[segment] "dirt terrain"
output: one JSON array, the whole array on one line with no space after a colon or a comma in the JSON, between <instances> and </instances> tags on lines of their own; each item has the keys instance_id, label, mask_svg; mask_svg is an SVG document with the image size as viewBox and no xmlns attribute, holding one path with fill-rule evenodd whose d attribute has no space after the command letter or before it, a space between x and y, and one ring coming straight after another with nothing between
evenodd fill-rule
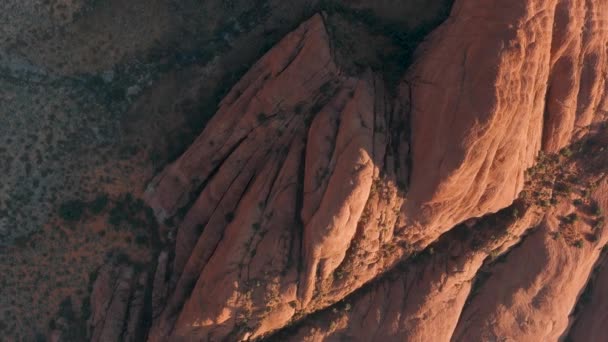
<instances>
[{"instance_id":1,"label":"dirt terrain","mask_svg":"<svg viewBox=\"0 0 608 342\"><path fill-rule=\"evenodd\" d=\"M291 0L221 1L9 0L0 6L0 154L4 176L0 188L0 336L9 341L191 341L496 341L601 341L608 303L605 298L608 191L608 6L604 1L558 0L309 1Z\"/></svg>"}]
</instances>

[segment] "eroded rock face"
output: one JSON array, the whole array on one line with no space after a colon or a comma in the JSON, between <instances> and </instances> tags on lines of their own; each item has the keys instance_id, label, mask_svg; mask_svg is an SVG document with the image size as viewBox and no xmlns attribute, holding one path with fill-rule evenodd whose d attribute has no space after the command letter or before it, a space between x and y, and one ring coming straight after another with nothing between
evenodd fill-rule
<instances>
[{"instance_id":1,"label":"eroded rock face","mask_svg":"<svg viewBox=\"0 0 608 342\"><path fill-rule=\"evenodd\" d=\"M555 152L568 144L573 136L578 137L585 132L584 128L598 119L598 115L607 112L606 95L607 91L606 74L608 70L608 53L606 47L608 40L608 34L605 19L608 12L608 4L603 1L567 1L563 0L556 3L551 54L551 71L548 84L543 141L544 151Z\"/></svg>"},{"instance_id":2,"label":"eroded rock face","mask_svg":"<svg viewBox=\"0 0 608 342\"><path fill-rule=\"evenodd\" d=\"M599 120L603 112L601 101L605 98L606 52L607 31L600 19L608 15L606 2L572 1L456 1L450 19L431 35L420 51L417 62L410 70L403 96L411 93L412 173L406 213L418 228L411 231L413 240L428 241L467 218L484 215L509 205L523 186L523 172L532 165L535 157L541 148L547 152L556 152L570 142L573 135L581 133L594 119Z\"/></svg>"},{"instance_id":3,"label":"eroded rock face","mask_svg":"<svg viewBox=\"0 0 608 342\"><path fill-rule=\"evenodd\" d=\"M524 175L541 150L555 152L586 131L582 127L601 120L606 103L606 30L600 19L608 7L581 1L457 1L448 21L433 33L421 48L396 97L391 95L381 76L368 69L355 76L345 74L334 61L332 46L322 15L316 15L286 37L251 68L220 104L219 110L190 148L154 179L145 196L161 221L182 210L186 213L177 230L175 254L161 253L152 291L152 324L149 340L249 340L267 336L305 316L333 305L355 292L361 293L344 312L321 313L322 320L309 319L291 338L309 340L348 338L363 340L483 340L501 335L527 340L556 340L568 327L568 317L606 239L602 232L592 245L564 250L566 241L552 238L560 217L573 211L572 204L563 202L543 215L541 208L527 206L524 215L490 227L470 220L510 207L524 186ZM484 262L512 247L523 233L542 220L542 225L492 269L491 276L471 298L471 283L484 269ZM442 250L417 262L407 259L435 242ZM459 237L459 232L468 228L498 232L496 237ZM405 271L371 285L367 285L401 262L405 262ZM511 276L520 264L530 262L530 271ZM588 231L589 223L577 222L574 231ZM541 300L532 311L521 308L532 300ZM379 329L359 330L359 325L375 325ZM465 221L464 228L448 232ZM584 27L582 37L574 37Z\"/></svg>"},{"instance_id":4,"label":"eroded rock face","mask_svg":"<svg viewBox=\"0 0 608 342\"><path fill-rule=\"evenodd\" d=\"M540 217L538 208L528 207L520 217L515 218L509 209L494 220L476 224L472 229L463 225L446 234L425 253L417 257L415 261L398 267L381 280L363 289L361 294L348 299L346 303L331 310L327 310L304 321L295 331L277 339L295 341L351 340L368 341L446 341L450 340L471 289L474 280L485 260L494 258L502 252L510 248L519 241L518 237L530 228Z\"/></svg>"},{"instance_id":5,"label":"eroded rock face","mask_svg":"<svg viewBox=\"0 0 608 342\"><path fill-rule=\"evenodd\" d=\"M109 264L105 264L99 271L98 276L93 286L91 297L91 317L88 322L89 334L91 341L136 341L145 335L142 324L144 307L144 297L147 284L147 273L137 274L132 267Z\"/></svg>"},{"instance_id":6,"label":"eroded rock face","mask_svg":"<svg viewBox=\"0 0 608 342\"><path fill-rule=\"evenodd\" d=\"M572 341L599 341L605 338L605 330L608 319L608 301L605 290L608 282L608 273L606 268L607 260L605 245L601 252L603 254L601 259L597 264L594 276L587 285L585 291L579 295L579 300L580 308L574 312L573 322L568 335ZM606 213L608 208L608 186L605 182L595 193L598 204L598 206L592 210L597 213ZM600 216L595 221L595 229L604 232L608 229L608 225L604 216ZM607 136L604 141L608 141Z\"/></svg>"},{"instance_id":7,"label":"eroded rock face","mask_svg":"<svg viewBox=\"0 0 608 342\"><path fill-rule=\"evenodd\" d=\"M560 203L554 208L549 210L540 226L517 248L510 253L502 263L495 266L491 275L463 312L458 326L452 339L456 341L480 341L506 337L522 341L556 341L565 333L569 323L569 314L574 307L580 293L583 289L604 245L608 240L607 230L603 227L593 228L592 220L581 219L572 224L571 231L584 236L588 234L593 235L595 229L599 230L591 243L584 243L582 239L579 247L572 247L572 241L555 236L560 233L560 219L572 213L575 207L570 203ZM605 196L608 186L604 181L593 196L606 210Z\"/></svg>"},{"instance_id":8,"label":"eroded rock face","mask_svg":"<svg viewBox=\"0 0 608 342\"><path fill-rule=\"evenodd\" d=\"M585 301L584 306L573 325L568 335L572 341L601 341L605 336L605 328L608 321L608 301L605 290L608 285L608 276L606 266L606 260L605 255L597 270L598 273L592 282L590 290L586 293L581 294L581 300Z\"/></svg>"},{"instance_id":9,"label":"eroded rock face","mask_svg":"<svg viewBox=\"0 0 608 342\"><path fill-rule=\"evenodd\" d=\"M305 313L331 304L372 278L399 255L383 255L381 249L391 238L400 202L396 186L397 180L396 161L405 166L405 157L394 154L387 127L391 121L392 106L381 79L369 70L357 78L344 75L334 63L329 40L322 17L317 15L288 36L252 68L223 101L219 111L190 149L155 180L148 194L149 201L159 216L170 215L203 183L202 191L179 227L169 298L152 331L153 339L171 337L218 339L229 337L239 339L256 337L277 329L288 323L297 312ZM350 269L361 273L360 278L346 276L335 278L336 271L347 259L350 264L366 262L370 267L364 270ZM348 249L354 242L361 241L366 251ZM390 260L378 263L378 258Z\"/></svg>"},{"instance_id":10,"label":"eroded rock face","mask_svg":"<svg viewBox=\"0 0 608 342\"><path fill-rule=\"evenodd\" d=\"M415 260L395 269L380 281L374 283L332 309L310 317L293 330L277 336L276 341L334 341L348 340L371 341L489 341L501 338L520 341L555 341L567 331L570 314L606 239L606 225L598 226L587 208L574 208L569 198L560 197L555 209L545 212L533 202L523 203L481 220L470 228L465 225L459 226L443 236L427 251ZM605 311L601 285L603 280L601 268L591 293L586 294L585 303L569 335L576 341L594 341L603 339L603 331L600 327ZM592 202L604 209L607 185L605 180L592 195ZM576 211L581 219L566 225L559 221Z\"/></svg>"}]
</instances>

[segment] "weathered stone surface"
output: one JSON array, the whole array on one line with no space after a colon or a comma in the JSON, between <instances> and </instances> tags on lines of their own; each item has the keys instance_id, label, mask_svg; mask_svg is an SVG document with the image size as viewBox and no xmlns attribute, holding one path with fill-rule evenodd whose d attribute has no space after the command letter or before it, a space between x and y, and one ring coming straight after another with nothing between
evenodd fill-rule
<instances>
[{"instance_id":1,"label":"weathered stone surface","mask_svg":"<svg viewBox=\"0 0 608 342\"><path fill-rule=\"evenodd\" d=\"M580 313L578 313L568 335L572 341L600 341L606 337L606 324L608 324L608 298L606 298L606 289L608 285L608 278L606 266L606 260L605 255L599 266L596 277L592 281L591 286L587 293L584 293L579 301L584 301L583 306Z\"/></svg>"},{"instance_id":2,"label":"weathered stone surface","mask_svg":"<svg viewBox=\"0 0 608 342\"><path fill-rule=\"evenodd\" d=\"M148 199L159 216L174 212L200 184L205 184L179 227L170 294L166 307L152 329L152 339L197 337L209 339L257 337L282 327L298 312L309 312L333 303L372 278L385 267L384 262L371 263L382 251L378 236L380 223L387 231L394 226L399 201L396 188L395 158L405 164L405 156L394 155L386 148L389 142L387 123L391 118L391 104L381 79L368 70L358 78L344 75L333 62L329 39L321 16L317 15L288 36L256 64L224 100L218 113L190 149L160 176L149 190ZM338 282L333 275L340 265L366 259L372 268L360 271L361 278L345 277ZM376 234L374 250L365 256L358 256L349 248L355 240L371 244L362 234ZM392 178L392 185L380 184L380 174L385 158L390 158L387 177ZM390 241L391 231L383 235L383 242Z\"/></svg>"},{"instance_id":3,"label":"weathered stone surface","mask_svg":"<svg viewBox=\"0 0 608 342\"><path fill-rule=\"evenodd\" d=\"M128 267L116 267L109 264L103 266L94 285L93 293L91 297L92 317L90 324L92 330L91 341L114 341L118 340L122 337L125 324L128 320L127 312L129 308L134 272L132 268Z\"/></svg>"},{"instance_id":4,"label":"weathered stone surface","mask_svg":"<svg viewBox=\"0 0 608 342\"><path fill-rule=\"evenodd\" d=\"M102 266L94 283L90 299L91 313L88 323L88 336L91 341L137 341L146 335L144 323L145 297L148 277L146 273L137 274L133 267L108 263Z\"/></svg>"},{"instance_id":5,"label":"weathered stone surface","mask_svg":"<svg viewBox=\"0 0 608 342\"><path fill-rule=\"evenodd\" d=\"M506 256L505 263L492 265L490 278L471 296L471 285L490 255L508 250L542 215L530 207L522 218L493 227L500 237L477 236L459 239L459 230L444 234L460 223L475 228L486 221L470 220L510 206L524 186L524 174L541 150L554 152L584 131L577 128L597 121L596 111L604 105L605 34L597 19L605 10L603 5L558 1L477 2L464 0L456 2L451 18L427 39L394 99L389 93L381 77L369 69L356 76L346 75L334 61L331 42L322 15L316 15L290 34L253 66L220 104L219 110L190 148L151 182L145 197L160 220L174 216L182 207L186 213L178 228L174 259L165 251L159 256L152 292L152 326L148 339L246 340L265 336L290 324L293 320L331 306L365 286L364 293L348 304L351 309L303 324L294 339L358 338L364 340L406 339L411 340L479 340L511 334L522 339L555 339L566 330L568 314L598 255L597 248L566 249L567 240L551 239L560 217L573 211L571 204L563 202L546 214L542 226ZM94 336L103 339L120 337L128 301L141 309L141 292L132 293L133 280L124 268L118 276L103 276L99 288L93 316ZM419 261L406 263L405 272L369 286L365 285L444 235L437 244L442 250ZM126 335L135 337L134 324L141 316L139 309L129 312ZM531 311L523 307L541 288L544 301ZM535 314L525 330L512 313ZM576 274L574 282L555 270L564 266ZM529 271L510 274L526 260ZM361 324L376 324L377 330L358 330ZM588 230L588 223L575 223L574 231ZM530 259L531 250L546 251ZM565 292L567 299L557 302L559 292ZM574 59L589 62L575 67ZM584 27L583 36L571 37ZM551 330L540 331L551 321ZM604 243L603 234L595 242Z\"/></svg>"},{"instance_id":6,"label":"weathered stone surface","mask_svg":"<svg viewBox=\"0 0 608 342\"><path fill-rule=\"evenodd\" d=\"M568 144L572 138L585 132L585 127L592 123L597 114L606 111L605 104L606 94L606 74L608 66L608 52L606 48L608 41L608 33L605 19L608 14L608 4L604 1L569 1L559 0L556 5L553 29L553 36L551 54L551 71L548 83L543 140L543 150L550 152L555 152Z\"/></svg>"},{"instance_id":7,"label":"weathered stone surface","mask_svg":"<svg viewBox=\"0 0 608 342\"><path fill-rule=\"evenodd\" d=\"M572 223L569 227L564 227L563 218L575 212L576 208L569 202L560 202L556 207L549 210L540 226L525 239L522 245L512 251L503 262L493 267L492 273L479 291L472 299L463 312L452 339L456 341L481 341L502 338L506 338L521 341L556 341L567 331L570 313L574 308L579 295L584 287L604 245L608 242L608 231L605 226L593 229L593 221L585 217ZM608 185L604 179L593 196L603 209L608 209L606 198ZM590 235L596 236L588 242Z\"/></svg>"},{"instance_id":8,"label":"weathered stone surface","mask_svg":"<svg viewBox=\"0 0 608 342\"><path fill-rule=\"evenodd\" d=\"M285 336L282 340L299 341L349 340L366 341L449 341L471 290L473 280L480 270L485 260L489 260L511 247L519 241L518 237L531 227L540 217L538 208L529 208L518 218L513 218L511 209L494 220L479 223L471 229L465 226L460 226L444 236L414 262L403 265L392 271L383 279L364 289L362 295L356 295L344 304L308 319L291 334Z\"/></svg>"},{"instance_id":9,"label":"weathered stone surface","mask_svg":"<svg viewBox=\"0 0 608 342\"><path fill-rule=\"evenodd\" d=\"M280 42L247 73L222 102L216 115L190 148L153 181L145 196L160 219L172 216L183 206L188 210L178 229L174 262L162 258L161 295L154 297L161 311L155 311L150 339L248 340L267 335L291 323L295 319L334 305L416 252L421 251L461 222L473 227L475 219L510 206L524 186L524 174L541 150L554 152L584 132L569 126L567 114L555 114L553 80L559 79L560 42L570 29L563 16L603 35L603 27L590 24L605 7L556 1L519 1L507 3L458 0L449 19L425 41L395 98L389 95L381 78L369 69L356 76L346 75L334 62L331 43L321 14L314 16ZM486 286L465 306L472 284L489 255L506 250L542 216L533 210L496 233L510 232L498 240L486 237L486 248L478 249L478 239L443 242L449 252L430 257L425 263L407 265L408 272L361 296L352 311L330 317L322 327L313 322L311 330L301 329L297 338L313 339L367 337L371 339L480 339L515 328L507 313L495 313L512 294L496 295L497 287ZM561 286L546 285L548 305L537 310L537 322L519 336L523 338L554 338L565 331L568 314L598 255L596 248L570 249L557 259L550 258L568 242L550 239L557 217L573 210L564 202L547 214L542 226L506 257L521 262L530 256L522 250L546 247L548 257L533 259L530 273ZM601 120L604 86L603 66L583 71L576 87L578 109L570 115L586 125ZM552 271L565 266L579 272L575 282L542 273L549 264ZM604 59L606 51L597 48L603 38L589 38L589 53ZM486 327L476 313L482 310L502 323ZM552 319L550 311L560 316L553 331L540 332L540 327ZM493 267L491 280L514 271L501 264ZM517 279L506 292L531 286L526 279ZM360 331L355 327L372 321L383 329ZM556 304L558 289L568 290L569 299ZM594 9L581 19L577 7ZM493 303L477 309L478 297ZM576 72L565 72L575 79Z\"/></svg>"}]
</instances>

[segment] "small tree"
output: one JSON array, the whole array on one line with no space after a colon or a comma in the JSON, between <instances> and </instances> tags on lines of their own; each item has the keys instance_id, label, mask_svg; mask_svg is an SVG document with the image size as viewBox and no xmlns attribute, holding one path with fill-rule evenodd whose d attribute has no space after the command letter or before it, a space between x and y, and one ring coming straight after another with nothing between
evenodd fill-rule
<instances>
[{"instance_id":1,"label":"small tree","mask_svg":"<svg viewBox=\"0 0 608 342\"><path fill-rule=\"evenodd\" d=\"M83 214L85 207L85 202L78 200L70 200L62 203L59 209L59 214L62 219L66 221L75 222L80 220Z\"/></svg>"},{"instance_id":2,"label":"small tree","mask_svg":"<svg viewBox=\"0 0 608 342\"><path fill-rule=\"evenodd\" d=\"M108 198L107 194L99 194L94 200L89 203L89 207L90 211L94 214L98 214L102 212L106 207L108 203Z\"/></svg>"}]
</instances>

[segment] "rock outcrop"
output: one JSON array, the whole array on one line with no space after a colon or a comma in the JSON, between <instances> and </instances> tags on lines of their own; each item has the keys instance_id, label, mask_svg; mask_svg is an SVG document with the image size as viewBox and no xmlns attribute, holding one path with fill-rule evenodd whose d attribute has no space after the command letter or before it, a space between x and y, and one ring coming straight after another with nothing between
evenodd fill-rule
<instances>
[{"instance_id":1,"label":"rock outcrop","mask_svg":"<svg viewBox=\"0 0 608 342\"><path fill-rule=\"evenodd\" d=\"M530 199L483 219L471 227L463 225L453 229L413 262L406 263L340 305L309 318L292 330L278 336L276 340L291 341L352 340L369 341L486 341L504 338L520 341L555 341L567 331L570 313L574 306L591 270L608 238L605 223L600 228L587 208L577 210L568 198L560 198L557 208L546 213ZM604 302L600 301L591 304L589 298L602 299L601 269L593 289L597 294L586 294L585 304L570 334L574 341L595 341L604 336L601 327ZM591 201L606 209L605 196L608 184L604 181L593 194ZM578 211L581 219L566 225L559 219ZM578 236L585 238L572 241Z\"/></svg>"},{"instance_id":2,"label":"rock outcrop","mask_svg":"<svg viewBox=\"0 0 608 342\"><path fill-rule=\"evenodd\" d=\"M88 323L90 337L91 341L139 341L145 334L142 324L144 312L145 291L147 284L147 273L142 273L138 275L132 267L109 264L105 264L100 270L93 286L91 297L91 316Z\"/></svg>"},{"instance_id":3,"label":"rock outcrop","mask_svg":"<svg viewBox=\"0 0 608 342\"><path fill-rule=\"evenodd\" d=\"M605 112L606 90L607 27L603 20L608 14L608 5L604 2L574 1L469 1L455 1L451 17L429 37L420 50L416 63L409 71L402 97L411 94L412 170L406 213L418 228L411 231L412 239L428 242L433 240L441 233L468 218L484 215L509 205L523 186L524 171L531 166L538 151L555 152L570 143L572 136L581 133L594 119L599 121Z\"/></svg>"},{"instance_id":4,"label":"rock outcrop","mask_svg":"<svg viewBox=\"0 0 608 342\"><path fill-rule=\"evenodd\" d=\"M167 305L154 327L152 336L194 336L211 339L256 337L286 325L296 313L307 313L335 302L386 268L381 249L391 238L400 203L397 187L398 165L405 165L406 156L393 153L399 141L389 147L388 127L392 120L390 99L380 78L369 70L358 79L343 74L333 61L329 39L321 16L317 15L288 36L254 66L224 99L217 114L186 153L159 176L148 191L148 201L160 217L171 215L189 201L192 192L198 195L179 227ZM335 278L338 267L344 263L365 262L370 267L358 271L362 277ZM352 250L353 241L363 241L369 251ZM389 185L380 178L393 179ZM195 191L202 185L200 195Z\"/></svg>"},{"instance_id":5,"label":"rock outcrop","mask_svg":"<svg viewBox=\"0 0 608 342\"><path fill-rule=\"evenodd\" d=\"M577 316L573 326L570 330L568 337L573 341L601 341L605 336L605 328L608 323L608 301L605 290L608 285L608 276L606 266L606 260L605 255L597 271L598 273L586 291L588 292L581 294L580 301L584 301L582 310Z\"/></svg>"},{"instance_id":6,"label":"rock outcrop","mask_svg":"<svg viewBox=\"0 0 608 342\"><path fill-rule=\"evenodd\" d=\"M426 251L414 260L399 266L382 279L363 289L361 293L349 298L342 304L304 321L295 331L281 336L276 340L305 341L344 340L375 341L449 341L452 335L476 277L486 260L495 258L519 241L518 237L530 228L539 217L539 208L528 207L521 217L515 217L512 210L507 210L470 228L465 225L461 225L443 236Z\"/></svg>"},{"instance_id":7,"label":"rock outcrop","mask_svg":"<svg viewBox=\"0 0 608 342\"><path fill-rule=\"evenodd\" d=\"M523 341L557 341L566 331L569 324L569 314L573 309L600 254L602 248L608 241L608 230L606 226L593 228L595 221L585 218L578 219L565 229L560 229L565 217L572 214L575 208L572 204L562 202L548 212L539 227L517 248L510 253L501 264L494 266L492 273L462 313L459 323L452 338L457 341L477 341L507 338ZM604 210L608 209L606 198L608 184L604 181L596 191L593 196ZM571 234L582 237L573 241L565 234Z\"/></svg>"},{"instance_id":8,"label":"rock outcrop","mask_svg":"<svg viewBox=\"0 0 608 342\"><path fill-rule=\"evenodd\" d=\"M220 103L218 111L189 149L155 178L146 191L146 200L161 221L185 213L178 225L174 253L161 253L153 284L151 341L178 340L250 340L265 337L302 319L293 332L281 333L284 339L317 341L326 339L442 341L481 341L505 336L522 341L555 340L568 331L570 314L608 237L603 227L594 233L592 218L567 222L563 239L555 236L577 208L570 197L559 198L543 192L547 199L513 205L526 183L525 176L539 154L556 152L587 132L589 125L603 121L608 110L607 81L608 4L586 1L494 1L456 0L451 17L424 42L394 97L379 74L368 68L353 77L337 65L323 15L315 15L286 37L253 66ZM112 297L125 303L97 304L94 312L115 312L123 318L131 280L128 270L122 270ZM119 324L93 314L94 336L116 336ZM599 206L605 206L606 181L592 195ZM540 183L554 185L556 176L544 175ZM523 234L536 226L516 248ZM580 237L592 236L586 244Z\"/></svg>"},{"instance_id":9,"label":"rock outcrop","mask_svg":"<svg viewBox=\"0 0 608 342\"><path fill-rule=\"evenodd\" d=\"M547 89L543 143L544 151L555 152L568 144L573 137L578 137L585 132L585 128L608 111L608 84L605 79L608 69L608 29L605 18L608 14L608 4L604 1L570 1L560 0L555 5L550 66L551 70L547 85Z\"/></svg>"}]
</instances>

